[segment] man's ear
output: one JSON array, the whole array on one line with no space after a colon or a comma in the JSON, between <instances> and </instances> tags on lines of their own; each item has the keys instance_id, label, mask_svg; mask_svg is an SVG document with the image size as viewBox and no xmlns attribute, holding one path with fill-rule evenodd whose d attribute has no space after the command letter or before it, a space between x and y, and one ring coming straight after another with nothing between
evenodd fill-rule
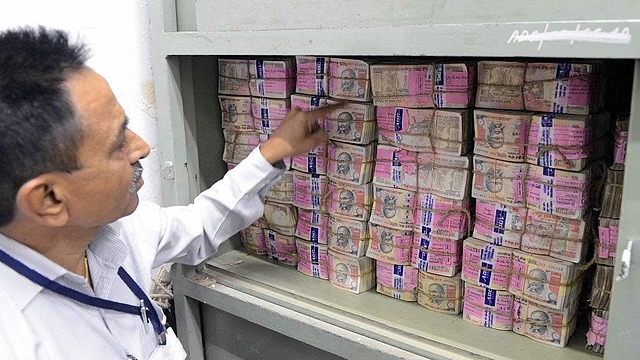
<instances>
[{"instance_id":1,"label":"man's ear","mask_svg":"<svg viewBox=\"0 0 640 360\"><path fill-rule=\"evenodd\" d=\"M67 199L63 190L63 186L60 178L54 174L45 174L30 180L21 186L17 194L16 201L17 210L21 212L32 220L45 226L56 227L61 227L66 225L69 219Z\"/></svg>"}]
</instances>

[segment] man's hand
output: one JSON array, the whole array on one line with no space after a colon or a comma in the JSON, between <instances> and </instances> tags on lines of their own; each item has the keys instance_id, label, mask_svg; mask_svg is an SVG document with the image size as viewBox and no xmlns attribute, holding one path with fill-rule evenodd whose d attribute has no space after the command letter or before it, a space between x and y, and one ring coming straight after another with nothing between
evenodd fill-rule
<instances>
[{"instance_id":1,"label":"man's hand","mask_svg":"<svg viewBox=\"0 0 640 360\"><path fill-rule=\"evenodd\" d=\"M309 111L303 111L296 108L292 109L267 141L260 145L260 150L265 159L271 164L275 164L283 159L307 152L322 143L328 141L328 135L320 126L317 121L318 118L322 118L330 112L340 108L344 104L335 104Z\"/></svg>"}]
</instances>

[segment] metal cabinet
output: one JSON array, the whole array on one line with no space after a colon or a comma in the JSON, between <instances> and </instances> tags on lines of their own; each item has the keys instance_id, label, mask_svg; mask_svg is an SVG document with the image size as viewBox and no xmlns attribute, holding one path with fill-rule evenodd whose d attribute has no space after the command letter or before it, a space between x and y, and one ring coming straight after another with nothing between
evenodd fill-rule
<instances>
[{"instance_id":1,"label":"metal cabinet","mask_svg":"<svg viewBox=\"0 0 640 360\"><path fill-rule=\"evenodd\" d=\"M223 141L216 95L217 57L221 55L294 55L389 56L581 58L631 59L635 61L628 155L616 274L621 271L621 257L624 249L640 241L640 189L633 180L640 172L640 120L640 4L635 0L608 2L584 1L558 2L553 0L497 2L487 0L467 1L455 0L341 1L337 0L273 1L157 0L150 3L152 49L163 171L162 196L164 205L187 204L202 190L220 178L226 169L221 160ZM176 266L173 271L179 335L192 359L204 359L207 337L216 335L215 312L223 312L303 343L339 357L351 359L595 359L600 357L584 351L584 335L577 330L568 347L560 349L542 345L512 333L479 328L465 322L459 317L431 312L415 304L407 304L369 292L356 296L333 288L329 283L310 278L295 271L245 254L237 249L237 239L230 239L216 256L198 267ZM635 302L640 294L640 244L635 244L630 259L629 276L614 283L605 359L637 359L638 344L634 336L640 332L640 313ZM250 341L246 334L237 336L237 341Z\"/></svg>"}]
</instances>

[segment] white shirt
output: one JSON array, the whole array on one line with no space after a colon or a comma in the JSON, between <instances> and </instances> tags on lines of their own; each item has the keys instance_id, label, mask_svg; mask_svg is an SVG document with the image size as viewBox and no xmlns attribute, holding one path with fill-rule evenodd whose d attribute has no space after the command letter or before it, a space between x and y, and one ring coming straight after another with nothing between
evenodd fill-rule
<instances>
[{"instance_id":1,"label":"white shirt","mask_svg":"<svg viewBox=\"0 0 640 360\"><path fill-rule=\"evenodd\" d=\"M82 276L70 272L28 247L0 234L0 249L51 280L86 294L139 307L139 300L116 273L121 265L148 295L151 288L150 270L168 262L177 262L195 265L214 254L221 243L262 215L264 195L281 174L282 170L275 168L264 159L257 148L248 158L226 174L224 178L200 195L188 206L162 208L154 204L142 202L133 214L102 228L87 249L89 264L94 290L89 287ZM92 307L72 300L43 288L0 262L0 359L126 359L129 354L138 359L168 359L185 358L184 350L172 332L168 335L166 346L158 346L152 324L143 324L140 316ZM165 322L161 308L156 306L155 310Z\"/></svg>"}]
</instances>

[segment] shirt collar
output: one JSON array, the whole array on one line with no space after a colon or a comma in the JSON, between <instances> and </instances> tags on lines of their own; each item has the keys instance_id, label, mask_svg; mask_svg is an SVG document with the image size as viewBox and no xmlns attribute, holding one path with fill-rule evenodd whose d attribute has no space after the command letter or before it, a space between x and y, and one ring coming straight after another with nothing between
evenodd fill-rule
<instances>
[{"instance_id":1,"label":"shirt collar","mask_svg":"<svg viewBox=\"0 0 640 360\"><path fill-rule=\"evenodd\" d=\"M89 246L90 258L95 255L96 261L90 260L96 293L95 295L99 297L107 294L115 277L117 269L122 265L128 256L127 247L119 237L122 226L117 222L109 225L102 226L98 233ZM0 233L0 248L12 257L51 280L53 280L82 292L86 281L83 277L69 271L57 264L38 252ZM0 262L0 288L4 288L4 292L14 301L18 308L22 311L44 288ZM97 282L94 276L94 269L99 274Z\"/></svg>"}]
</instances>

